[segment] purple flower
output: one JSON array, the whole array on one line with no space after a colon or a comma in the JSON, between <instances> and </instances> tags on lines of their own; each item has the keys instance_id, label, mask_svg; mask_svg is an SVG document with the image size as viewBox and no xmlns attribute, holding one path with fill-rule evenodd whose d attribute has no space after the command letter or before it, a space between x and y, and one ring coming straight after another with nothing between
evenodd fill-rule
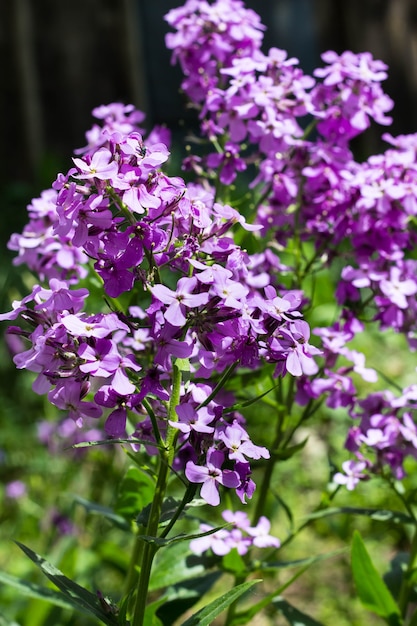
<instances>
[{"instance_id":1,"label":"purple flower","mask_svg":"<svg viewBox=\"0 0 417 626\"><path fill-rule=\"evenodd\" d=\"M94 153L91 159L84 160L79 158L73 158L73 161L80 173L75 176L86 180L91 179L110 180L117 175L118 169L117 163L113 160L113 156L107 148L101 148Z\"/></svg>"},{"instance_id":2,"label":"purple flower","mask_svg":"<svg viewBox=\"0 0 417 626\"><path fill-rule=\"evenodd\" d=\"M213 414L209 412L208 407L203 407L197 410L191 403L184 403L177 406L176 409L179 419L177 422L170 421L171 426L176 428L185 434L189 434L192 430L197 432L210 434L214 432L214 427L208 425L216 418Z\"/></svg>"},{"instance_id":3,"label":"purple flower","mask_svg":"<svg viewBox=\"0 0 417 626\"><path fill-rule=\"evenodd\" d=\"M224 430L220 431L218 437L224 444L228 452L228 457L231 459L245 463L248 457L255 459L266 458L267 460L270 456L270 453L266 448L258 446L252 443L246 431L236 422L235 420L231 426L227 426Z\"/></svg>"},{"instance_id":4,"label":"purple flower","mask_svg":"<svg viewBox=\"0 0 417 626\"><path fill-rule=\"evenodd\" d=\"M87 394L88 389L83 383L73 380L65 380L57 385L56 388L48 393L48 399L56 406L60 409L69 411L68 415L81 426L82 424L82 418L85 417L97 418L101 416L102 410L94 402L83 401L83 397Z\"/></svg>"},{"instance_id":5,"label":"purple flower","mask_svg":"<svg viewBox=\"0 0 417 626\"><path fill-rule=\"evenodd\" d=\"M19 499L25 495L27 491L27 488L24 482L20 480L13 480L15 481L8 482L5 487L5 491L6 495L9 499L13 499L15 500Z\"/></svg>"},{"instance_id":6,"label":"purple flower","mask_svg":"<svg viewBox=\"0 0 417 626\"><path fill-rule=\"evenodd\" d=\"M255 527L251 527L247 529L248 534L253 538L253 543L256 547L261 548L273 547L278 548L280 547L280 543L279 539L269 534L271 527L271 523L265 516L261 516L258 521L257 525Z\"/></svg>"},{"instance_id":7,"label":"purple flower","mask_svg":"<svg viewBox=\"0 0 417 626\"><path fill-rule=\"evenodd\" d=\"M165 320L175 327L182 327L186 322L186 307L198 307L207 303L209 297L207 293L193 294L192 292L195 288L198 280L194 277L190 278L184 277L179 279L176 290L174 291L161 284L154 285L150 290L155 298L161 302L169 306L164 313Z\"/></svg>"},{"instance_id":8,"label":"purple flower","mask_svg":"<svg viewBox=\"0 0 417 626\"><path fill-rule=\"evenodd\" d=\"M239 486L240 480L238 473L229 469L221 470L224 460L224 454L221 452L212 448L207 453L207 460L205 466L197 465L192 461L188 461L186 466L185 473L188 480L193 483L203 483L200 492L201 497L209 504L216 507L220 502L220 497L218 489L219 484L229 488L235 488Z\"/></svg>"},{"instance_id":9,"label":"purple flower","mask_svg":"<svg viewBox=\"0 0 417 626\"><path fill-rule=\"evenodd\" d=\"M367 467L367 463L364 461L359 461L349 460L342 463L343 473L337 472L333 477L333 482L340 485L345 485L348 490L353 490L356 486L362 479L366 478L366 474L364 474L364 471Z\"/></svg>"}]
</instances>

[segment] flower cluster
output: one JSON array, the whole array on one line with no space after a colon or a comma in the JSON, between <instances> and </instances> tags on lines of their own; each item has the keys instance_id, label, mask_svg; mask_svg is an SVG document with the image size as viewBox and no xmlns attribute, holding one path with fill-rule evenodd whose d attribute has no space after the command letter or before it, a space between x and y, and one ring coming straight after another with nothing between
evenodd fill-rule
<instances>
[{"instance_id":1,"label":"flower cluster","mask_svg":"<svg viewBox=\"0 0 417 626\"><path fill-rule=\"evenodd\" d=\"M271 526L270 522L265 516L261 516L256 526L251 526L251 523L246 513L240 511L234 512L225 509L222 514L223 518L231 528L222 528L205 536L195 539L190 542L190 549L196 554L200 555L209 550L218 556L224 556L234 549L241 555L245 555L252 546L260 548L265 548L269 547L278 548L280 544L279 540L275 537L269 534ZM208 524L200 524L200 532L204 533L214 529Z\"/></svg>"},{"instance_id":2,"label":"flower cluster","mask_svg":"<svg viewBox=\"0 0 417 626\"><path fill-rule=\"evenodd\" d=\"M246 24L253 15L239 3L217 0L210 6L188 0L182 8L171 11L165 18L175 32L167 35L166 42L184 71L183 89L200 114L201 132L215 151L198 158L188 157L183 165L201 174L206 171L228 187L243 170L253 191L254 222L261 225L266 248L270 239L273 246L286 249L296 240L301 247L293 268L293 286L300 287L306 272L329 266L337 281L336 299L341 308L340 317L332 326L313 329L323 342L324 362L320 370L302 369L297 385L296 402L305 406L325 398L329 408L344 407L352 415L360 402L353 378L357 374L367 382L376 382L376 372L366 367L365 356L347 345L363 328L362 317L377 322L382 330L391 329L406 335L412 350L416 347L417 291L415 251L416 241L416 135L394 137L386 132L382 138L391 145L383 154L373 155L361 162L356 161L350 147L351 140L368 128L372 120L384 126L392 123L388 113L394 104L380 86L387 76L387 66L367 52L362 54L326 52L322 55L324 65L313 72L313 76L304 75L296 59L288 58L286 52L273 47L266 55L260 50L263 28L258 19L253 21L252 44L236 41L235 15ZM361 475L365 468L361 459L358 466L346 465L347 476ZM379 457L381 445L374 443ZM305 255L304 267L299 261Z\"/></svg>"},{"instance_id":3,"label":"flower cluster","mask_svg":"<svg viewBox=\"0 0 417 626\"><path fill-rule=\"evenodd\" d=\"M360 480L368 479L371 474L380 474L388 467L396 479L402 479L405 475L404 462L407 457L417 458L417 427L413 418L417 405L417 386L413 385L402 390L402 395L398 397L388 391L371 393L365 400L358 400L353 409L351 414L354 420L360 422L350 428L345 447L356 456L355 460L348 461L343 465L344 473L337 473L334 477L334 482L346 485L348 489L353 489Z\"/></svg>"},{"instance_id":4,"label":"flower cluster","mask_svg":"<svg viewBox=\"0 0 417 626\"><path fill-rule=\"evenodd\" d=\"M302 297L298 291L280 289L272 271L276 262L267 254L250 255L233 241L231 230L236 224L250 232L258 230L231 206L217 203L214 189L196 183L187 187L181 178L168 176L161 170L170 153L156 130L146 142L135 126L142 117L131 108L116 104L96 109L95 116L104 120L101 130L97 124L87 135L88 145L73 158L74 167L57 178L52 189L29 207L31 222L22 235L12 235L11 246L20 249L19 259L49 281L46 288L37 283L29 295L14 304L11 312L0 316L4 320L24 319L31 330L13 327L8 331L29 342L29 349L15 355L15 365L36 372L35 391L48 394L49 401L63 411L81 428L85 420L106 414L105 431L110 437L126 437L126 422L134 423L135 436L156 445L158 436L143 403L146 399L157 417L159 432L166 431L168 418L166 403L172 392L173 361L187 359L189 370L208 384L182 387L173 427L178 429L180 446L177 462L191 482L202 483L202 496L213 506L219 499L217 484L234 488L243 502L254 490L248 458L267 458L269 452L252 444L246 431L228 406L217 403L211 398L217 375L240 366L254 368L264 362L275 363L275 375L312 373L318 370L313 357L320 351L309 343L309 326L301 317ZM89 312L89 290L72 288L79 278L93 271L102 283L107 303L115 309ZM28 243L35 229L42 244L28 257ZM62 263L69 245L74 252L70 272ZM39 206L46 216L43 221L33 217L33 206ZM47 265L41 265L45 244L51 247ZM130 304L122 311L121 298L129 295Z\"/></svg>"},{"instance_id":5,"label":"flower cluster","mask_svg":"<svg viewBox=\"0 0 417 626\"><path fill-rule=\"evenodd\" d=\"M11 327L12 336L30 345L16 354L15 364L38 374L34 386L81 428L84 421L105 415L104 429L109 437L120 438L133 434L136 446L154 454L168 430L175 431L177 450L173 464L192 483L201 484L201 497L214 506L220 501L219 485L234 489L243 503L255 490L249 461L269 458L269 451L252 443L242 416L234 410L234 401L217 386L238 368L256 369L272 363L274 377L289 375L297 377L295 400L303 406L327 396L327 405L354 411L358 399L352 376L357 375L372 383L377 374L365 366L365 356L347 345L363 327L360 317L373 305L372 317L383 327L406 333L413 347L416 340L416 261L410 256L415 244L416 137L385 137L392 148L361 163L354 161L349 142L374 120L386 126L392 103L381 87L387 67L367 53L323 53L324 66L306 77L294 59L275 47L266 54L261 51L264 28L258 16L239 0L217 0L212 3L188 0L183 7L171 10L165 18L174 31L167 35L167 45L184 71L183 90L200 112L201 131L210 146L206 155L187 157L183 165L199 175L192 184L163 171L169 156L169 132L160 127L145 135L143 114L130 105L116 103L94 109L95 124L87 134L86 146L76 151L71 169L28 206L29 222L22 234L13 234L8 245L41 281L0 320L24 319L30 330ZM328 265L337 276L336 298L342 312L334 325L315 329L323 345L323 352L310 343L310 326L303 316L308 300L303 291L304 277ZM242 171L253 202L241 213L233 205L232 184ZM188 373L181 385L174 413L168 409L177 368ZM284 265L276 254L286 246L295 251L293 265ZM105 304L95 302L89 291L97 283L102 286ZM324 361L320 369L315 360L321 353ZM236 241L252 241L247 250ZM223 190L229 202L221 202Z\"/></svg>"}]
</instances>

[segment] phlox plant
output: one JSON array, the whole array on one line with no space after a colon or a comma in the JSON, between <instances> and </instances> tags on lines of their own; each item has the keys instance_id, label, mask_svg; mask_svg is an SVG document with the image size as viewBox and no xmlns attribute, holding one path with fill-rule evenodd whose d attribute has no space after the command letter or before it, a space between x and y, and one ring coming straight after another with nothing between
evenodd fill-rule
<instances>
[{"instance_id":1,"label":"phlox plant","mask_svg":"<svg viewBox=\"0 0 417 626\"><path fill-rule=\"evenodd\" d=\"M258 15L239 0L190 0L165 16L170 29L165 42L184 74L181 89L195 113L199 132L189 138L181 176L169 174L170 134L165 127L143 130L144 115L132 106L116 103L96 107L84 147L76 151L69 169L28 206L29 221L21 234L12 234L8 248L16 252L15 264L28 267L35 277L32 290L0 318L20 325L9 326L16 367L34 372L33 390L65 414L67 443L88 455L92 446L119 446L139 477L116 486L126 497L141 489L142 509L107 513L109 520L124 524L131 537L131 558L124 589L86 590L25 545L18 544L59 589L43 591L48 601L86 613L107 625L211 624L219 615L228 626L249 623L264 609L275 624L279 614L292 624L319 624L304 612L293 608L281 595L316 558L309 553L290 580L262 588L261 578L285 567L279 552L312 520L338 513L362 515L414 529L412 547L396 589L389 589L373 565L359 533L352 543L352 575L362 604L391 625L417 624L417 614L412 603L416 572L417 521L414 492L402 486L408 467L415 471L417 383L402 389L395 381L374 387L383 374L368 366L354 339L391 330L404 336L410 353L417 347L416 221L417 217L417 135L393 136L385 132L386 151L359 162L352 153L352 141L374 122L388 127L393 103L380 86L388 68L369 53L327 51L311 77L304 74L297 60L279 48L261 51L264 28ZM342 464L330 473L325 499L304 523L288 533L277 525L273 514L281 507L291 520L279 480L281 464L300 455L306 441L298 436L307 424L319 423L323 411L334 420L343 412L350 421ZM400 511L335 507L334 498L369 480L384 482L399 501ZM331 288L330 319L316 315L317 293L324 279ZM226 571L235 581L219 595L212 587ZM50 422L42 428L45 440L55 427ZM249 603L247 591L253 587L258 591ZM196 578L194 564L205 567Z\"/></svg>"}]
</instances>

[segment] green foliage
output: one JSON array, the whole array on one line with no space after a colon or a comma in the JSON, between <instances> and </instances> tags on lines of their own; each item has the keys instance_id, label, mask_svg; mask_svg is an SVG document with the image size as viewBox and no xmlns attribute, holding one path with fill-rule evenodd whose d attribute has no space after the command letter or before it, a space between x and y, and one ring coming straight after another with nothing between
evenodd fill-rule
<instances>
[{"instance_id":1,"label":"green foliage","mask_svg":"<svg viewBox=\"0 0 417 626\"><path fill-rule=\"evenodd\" d=\"M41 570L49 579L61 592L62 599L67 601L67 606L70 606L81 612L95 616L108 626L115 626L119 623L116 617L116 608L111 601L96 596L65 576L61 571L56 568L43 558L21 543L15 542L22 550ZM50 599L50 593L48 589L44 599ZM38 592L42 594L41 588L38 588Z\"/></svg>"},{"instance_id":2,"label":"green foliage","mask_svg":"<svg viewBox=\"0 0 417 626\"><path fill-rule=\"evenodd\" d=\"M218 616L241 596L249 590L253 586L262 581L258 580L252 580L247 582L240 584L211 602L184 622L183 621L183 626L209 626L217 616Z\"/></svg>"},{"instance_id":3,"label":"green foliage","mask_svg":"<svg viewBox=\"0 0 417 626\"><path fill-rule=\"evenodd\" d=\"M402 622L399 609L383 580L378 573L372 562L359 532L355 531L353 538L351 555L353 576L360 600L365 607L383 618L391 626L400 626Z\"/></svg>"}]
</instances>

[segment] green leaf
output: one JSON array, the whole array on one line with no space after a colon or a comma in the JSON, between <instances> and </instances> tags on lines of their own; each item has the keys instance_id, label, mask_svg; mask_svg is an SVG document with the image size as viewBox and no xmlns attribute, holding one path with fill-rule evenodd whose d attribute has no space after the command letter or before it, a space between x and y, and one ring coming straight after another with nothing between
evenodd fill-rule
<instances>
[{"instance_id":1,"label":"green leaf","mask_svg":"<svg viewBox=\"0 0 417 626\"><path fill-rule=\"evenodd\" d=\"M184 622L181 626L209 626L215 618L219 615L226 609L236 600L253 586L262 581L258 579L250 581L240 584L218 598L200 610Z\"/></svg>"},{"instance_id":2,"label":"green leaf","mask_svg":"<svg viewBox=\"0 0 417 626\"><path fill-rule=\"evenodd\" d=\"M171 587L166 590L167 601L163 606L158 609L158 616L164 626L170 626L182 615L198 602L204 594L208 592L219 579L222 574L218 569L200 577L194 577L188 580L185 580Z\"/></svg>"},{"instance_id":3,"label":"green leaf","mask_svg":"<svg viewBox=\"0 0 417 626\"><path fill-rule=\"evenodd\" d=\"M40 586L5 573L0 572L0 582L9 586L17 590L20 595L40 600L43 600L61 608L74 610L74 606L71 602L67 600L63 594L48 588ZM87 610L82 612L88 614Z\"/></svg>"},{"instance_id":4,"label":"green leaf","mask_svg":"<svg viewBox=\"0 0 417 626\"><path fill-rule=\"evenodd\" d=\"M138 515L152 500L154 493L155 484L152 478L145 472L135 466L130 466L121 482L115 505L115 513L120 515L129 520L134 520Z\"/></svg>"},{"instance_id":5,"label":"green leaf","mask_svg":"<svg viewBox=\"0 0 417 626\"><path fill-rule=\"evenodd\" d=\"M242 574L248 570L245 563L235 547L229 553L222 558L223 569L236 575Z\"/></svg>"},{"instance_id":6,"label":"green leaf","mask_svg":"<svg viewBox=\"0 0 417 626\"><path fill-rule=\"evenodd\" d=\"M191 556L191 563L193 559L189 544L178 542L159 552L155 559L151 574L149 590L153 591L173 585L185 580L197 577L204 572L204 567L200 562L192 566L189 562ZM171 567L174 562L176 567Z\"/></svg>"},{"instance_id":7,"label":"green leaf","mask_svg":"<svg viewBox=\"0 0 417 626\"><path fill-rule=\"evenodd\" d=\"M138 535L138 539L139 538L148 543L154 544L159 547L166 546L179 542L189 541L195 539L207 536L213 534L218 531L231 526L232 525L228 523L218 527L216 527L204 532L190 534L182 533L173 537L168 538L164 538L145 535Z\"/></svg>"},{"instance_id":8,"label":"green leaf","mask_svg":"<svg viewBox=\"0 0 417 626\"><path fill-rule=\"evenodd\" d=\"M284 569L288 568L304 566L308 566L326 559L345 553L347 550L347 548L340 548L331 552L311 557L289 561L266 562L257 564L257 569L264 572L269 571L273 571L277 569Z\"/></svg>"},{"instance_id":9,"label":"green leaf","mask_svg":"<svg viewBox=\"0 0 417 626\"><path fill-rule=\"evenodd\" d=\"M175 360L175 364L181 372L189 372L190 370L190 363L188 358L176 358Z\"/></svg>"},{"instance_id":10,"label":"green leaf","mask_svg":"<svg viewBox=\"0 0 417 626\"><path fill-rule=\"evenodd\" d=\"M263 399L272 391L278 386L278 383L254 397L250 399L235 404L223 411L224 414L232 413L232 412L241 410L248 407L262 399Z\"/></svg>"},{"instance_id":11,"label":"green leaf","mask_svg":"<svg viewBox=\"0 0 417 626\"><path fill-rule=\"evenodd\" d=\"M366 516L376 521L389 522L402 525L407 524L416 525L417 521L413 518L401 512L381 509L348 507L333 507L319 510L309 515L307 521L318 519L328 516L339 514L361 515Z\"/></svg>"},{"instance_id":12,"label":"green leaf","mask_svg":"<svg viewBox=\"0 0 417 626\"><path fill-rule=\"evenodd\" d=\"M147 446L151 445L149 440L131 437L129 438L107 439L103 440L89 441L81 442L73 445L71 448L81 448L101 446L105 445L124 444L134 444ZM156 443L152 443L153 447L158 447Z\"/></svg>"},{"instance_id":13,"label":"green leaf","mask_svg":"<svg viewBox=\"0 0 417 626\"><path fill-rule=\"evenodd\" d=\"M102 622L108 626L118 626L119 622L112 610L112 605L106 602L101 602L99 598L68 578L61 572L43 558L21 543L16 541L16 543L21 549L61 591L64 597L68 601L72 608L95 616L102 620Z\"/></svg>"},{"instance_id":14,"label":"green leaf","mask_svg":"<svg viewBox=\"0 0 417 626\"><path fill-rule=\"evenodd\" d=\"M163 624L156 614L157 610L167 602L165 596L147 605L144 618L143 626L163 626Z\"/></svg>"},{"instance_id":15,"label":"green leaf","mask_svg":"<svg viewBox=\"0 0 417 626\"><path fill-rule=\"evenodd\" d=\"M74 497L74 501L83 507L84 507L87 512L104 518L112 522L116 526L121 529L126 530L131 530L130 526L122 516L118 515L111 509L98 504L87 500L79 496L75 495Z\"/></svg>"},{"instance_id":16,"label":"green leaf","mask_svg":"<svg viewBox=\"0 0 417 626\"><path fill-rule=\"evenodd\" d=\"M273 603L274 607L278 609L284 616L288 622L292 626L323 626L322 624L311 617L300 611L293 606L281 597L274 599Z\"/></svg>"},{"instance_id":17,"label":"green leaf","mask_svg":"<svg viewBox=\"0 0 417 626\"><path fill-rule=\"evenodd\" d=\"M351 556L353 577L357 590L359 598L365 608L375 613L386 620L390 626L399 626L402 622L399 609L383 580L375 568L367 551L361 536L358 531L355 531L353 539Z\"/></svg>"}]
</instances>

